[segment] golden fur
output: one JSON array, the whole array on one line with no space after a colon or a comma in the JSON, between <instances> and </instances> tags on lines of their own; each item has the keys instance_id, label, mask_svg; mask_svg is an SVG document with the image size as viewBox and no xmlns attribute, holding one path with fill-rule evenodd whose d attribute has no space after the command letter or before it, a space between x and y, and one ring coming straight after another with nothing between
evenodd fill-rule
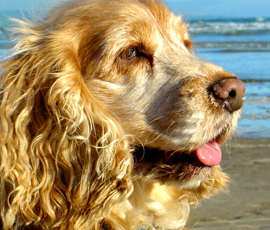
<instances>
[{"instance_id":1,"label":"golden fur","mask_svg":"<svg viewBox=\"0 0 270 230\"><path fill-rule=\"evenodd\" d=\"M74 230L105 229L136 230L140 228L149 229L183 229L187 221L191 205L195 206L203 198L207 198L225 186L228 177L217 166L204 168L199 173L177 174L176 166L169 161L164 163L164 153L189 152L214 139L221 143L228 139L235 128L240 111L229 113L207 92L207 87L222 78L235 77L221 68L210 63L199 60L192 54L192 43L189 38L186 26L180 17L175 17L162 3L149 0L111 0L90 1L84 0L71 3L65 3L54 9L44 21L35 23L19 22L20 26L16 31L18 40L13 55L1 64L0 155L1 216L3 229L70 229ZM163 150L158 160L143 160L147 156L151 159L151 149Z\"/></svg>"}]
</instances>

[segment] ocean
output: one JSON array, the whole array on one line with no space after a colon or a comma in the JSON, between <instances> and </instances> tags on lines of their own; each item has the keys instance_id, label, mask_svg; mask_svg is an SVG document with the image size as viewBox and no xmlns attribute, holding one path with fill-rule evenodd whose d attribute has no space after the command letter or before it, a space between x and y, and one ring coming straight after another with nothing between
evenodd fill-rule
<instances>
[{"instance_id":1,"label":"ocean","mask_svg":"<svg viewBox=\"0 0 270 230\"><path fill-rule=\"evenodd\" d=\"M270 137L270 17L230 18L217 17L213 18L202 17L204 18L189 19L188 22L190 29L191 38L195 44L195 51L196 55L205 60L210 61L223 67L227 70L236 74L239 78L245 82L246 88L246 92L245 103L241 118L235 136L256 138L263 137ZM13 46L8 31L12 24L7 20L7 16L12 17L20 17L18 11L0 12L0 58L6 57L8 50Z\"/></svg>"}]
</instances>

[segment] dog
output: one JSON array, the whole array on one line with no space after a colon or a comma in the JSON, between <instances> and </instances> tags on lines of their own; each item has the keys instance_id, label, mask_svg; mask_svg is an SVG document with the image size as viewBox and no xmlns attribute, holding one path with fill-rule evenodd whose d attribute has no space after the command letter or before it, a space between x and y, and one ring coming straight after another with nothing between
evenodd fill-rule
<instances>
[{"instance_id":1,"label":"dog","mask_svg":"<svg viewBox=\"0 0 270 230\"><path fill-rule=\"evenodd\" d=\"M113 229L117 230L158 229L184 229L191 209L201 200L209 197L226 186L228 178L219 166L222 156L219 146L229 139L236 127L243 104L245 86L236 76L213 64L195 57L187 26L182 18L173 14L162 2L151 0L85 0L63 3L53 9L48 17L34 23L18 21L19 27L15 30L17 41L11 56L1 63L0 151L1 189L1 213L2 229L39 229L66 230Z\"/></svg>"}]
</instances>

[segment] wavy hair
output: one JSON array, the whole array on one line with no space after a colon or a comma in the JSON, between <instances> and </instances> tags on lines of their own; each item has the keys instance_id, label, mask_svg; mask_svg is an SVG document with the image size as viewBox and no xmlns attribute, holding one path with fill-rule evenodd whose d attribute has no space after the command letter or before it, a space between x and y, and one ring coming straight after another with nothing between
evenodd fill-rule
<instances>
[{"instance_id":1,"label":"wavy hair","mask_svg":"<svg viewBox=\"0 0 270 230\"><path fill-rule=\"evenodd\" d=\"M71 40L67 46L62 40L61 44L52 33L46 36L43 25L37 25L19 21L20 28L16 30L19 39L12 57L1 64L1 88L0 127L0 156L1 216L4 221L3 229L15 229L25 223L52 229L86 229L98 228L99 224L108 213L113 204L128 196L132 189L130 174L132 162L129 136L126 136L117 121L110 116L99 104L88 90L82 77L77 52L77 44Z\"/></svg>"}]
</instances>

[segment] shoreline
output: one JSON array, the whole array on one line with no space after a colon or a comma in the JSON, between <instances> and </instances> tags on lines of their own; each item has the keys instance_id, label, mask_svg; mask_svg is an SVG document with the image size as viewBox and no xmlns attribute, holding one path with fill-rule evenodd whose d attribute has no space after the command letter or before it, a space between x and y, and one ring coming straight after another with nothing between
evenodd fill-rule
<instances>
[{"instance_id":1,"label":"shoreline","mask_svg":"<svg viewBox=\"0 0 270 230\"><path fill-rule=\"evenodd\" d=\"M269 171L270 167L270 138L234 138L222 147L223 157L221 164L222 170L229 175L231 181L228 185L227 191L221 192L208 200L204 200L195 210L192 210L191 217L188 224L188 228L199 230L222 230L235 229L239 230L270 229L270 175Z\"/></svg>"}]
</instances>

